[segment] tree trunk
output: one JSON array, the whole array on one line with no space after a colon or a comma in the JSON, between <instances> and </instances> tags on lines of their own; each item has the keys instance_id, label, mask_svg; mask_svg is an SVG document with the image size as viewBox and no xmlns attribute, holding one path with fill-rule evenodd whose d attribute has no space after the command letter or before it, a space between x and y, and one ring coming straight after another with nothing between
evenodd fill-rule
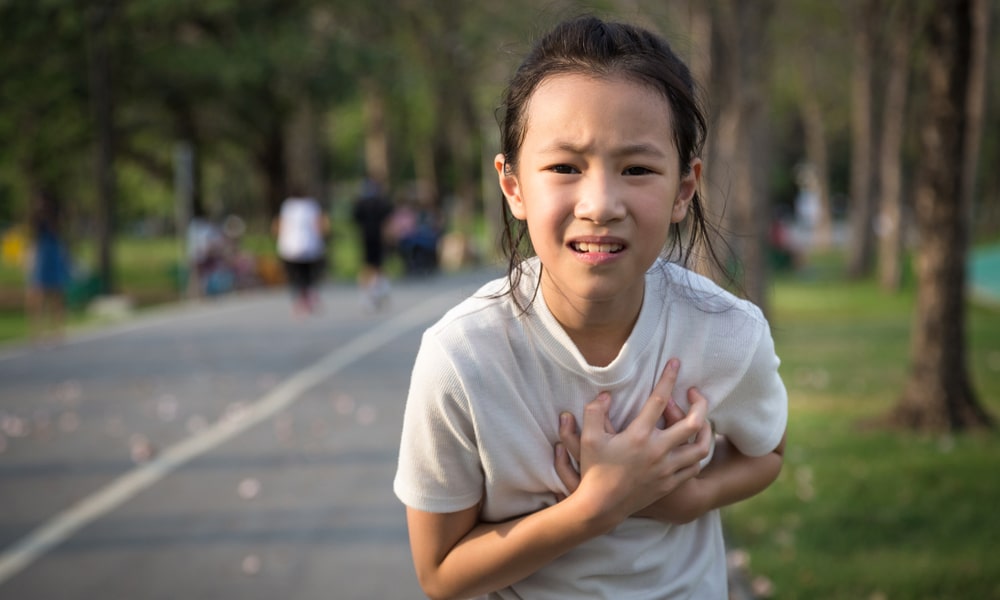
<instances>
[{"instance_id":1,"label":"tree trunk","mask_svg":"<svg viewBox=\"0 0 1000 600\"><path fill-rule=\"evenodd\" d=\"M735 234L730 242L742 267L746 296L767 312L767 298L768 258L765 245L772 216L772 209L767 192L768 155L766 127L766 76L768 72L769 51L766 44L767 23L773 7L771 2L746 3L724 0L718 3L713 29L721 52L720 60L713 60L714 91L719 99L719 123L714 149L718 162L711 176L711 187L719 192L729 207L723 228Z\"/></svg>"},{"instance_id":2,"label":"tree trunk","mask_svg":"<svg viewBox=\"0 0 1000 600\"><path fill-rule=\"evenodd\" d=\"M825 123L822 109L815 93L808 83L800 107L803 123L806 156L814 171L815 185L819 203L819 216L810 242L814 248L827 249L832 246L833 238L832 208L830 198L830 184L828 146Z\"/></svg>"},{"instance_id":3,"label":"tree trunk","mask_svg":"<svg viewBox=\"0 0 1000 600\"><path fill-rule=\"evenodd\" d=\"M902 188L902 148L905 120L910 50L912 37L913 11L906 7L901 7L892 25L889 52L889 60L883 110L879 165L880 189L880 214L878 222L879 250L878 260L880 285L884 290L894 292L902 287L903 243L905 233Z\"/></svg>"},{"instance_id":4,"label":"tree trunk","mask_svg":"<svg viewBox=\"0 0 1000 600\"><path fill-rule=\"evenodd\" d=\"M363 96L363 111L365 126L365 145L364 149L366 174L370 178L381 185L383 189L388 190L390 182L389 149L389 142L386 124L386 104L383 92L377 81L369 77L362 80L361 89Z\"/></svg>"},{"instance_id":5,"label":"tree trunk","mask_svg":"<svg viewBox=\"0 0 1000 600\"><path fill-rule=\"evenodd\" d=\"M849 209L850 241L847 271L849 278L861 278L867 276L872 270L874 243L872 225L873 216L872 175L873 144L872 127L872 83L874 43L873 29L876 19L876 0L857 0L858 8L852 20L854 28L854 63L851 85L851 164Z\"/></svg>"},{"instance_id":6,"label":"tree trunk","mask_svg":"<svg viewBox=\"0 0 1000 600\"><path fill-rule=\"evenodd\" d=\"M985 117L985 108L989 43L990 6L987 0L972 0L970 8L970 68L966 109L966 123L965 156L969 158L962 163L962 191L966 205L968 219L972 220L977 196L976 189L976 177L982 137L982 130Z\"/></svg>"},{"instance_id":7,"label":"tree trunk","mask_svg":"<svg viewBox=\"0 0 1000 600\"><path fill-rule=\"evenodd\" d=\"M264 186L269 218L275 217L280 211L281 204L290 191L285 162L285 147L283 133L279 125L274 123L264 142L257 159L264 177Z\"/></svg>"},{"instance_id":8,"label":"tree trunk","mask_svg":"<svg viewBox=\"0 0 1000 600\"><path fill-rule=\"evenodd\" d=\"M717 115L717 119L705 142L702 158L704 162L703 179L699 196L703 212L712 223L724 227L726 195L722 187L728 179L728 168L724 166L735 160L735 148L732 143L735 139L737 112L715 105L716 97L729 97L728 89L738 87L728 82L734 73L731 64L727 62L717 68L712 64L713 43L716 37L712 6L700 0L692 0L687 4L692 51L689 64L695 79L708 95L704 99L704 108L709 115ZM726 280L726 273L719 272L708 253L695 249L691 267L697 272L720 282ZM713 238L708 241L720 252L727 241L711 229L707 234Z\"/></svg>"},{"instance_id":9,"label":"tree trunk","mask_svg":"<svg viewBox=\"0 0 1000 600\"><path fill-rule=\"evenodd\" d=\"M740 160L738 141L741 129L741 93L739 63L732 59L738 55L738 49L732 48L736 41L734 29L737 25L735 16L731 14L731 7L720 2L714 2L712 16L713 53L718 53L718 59L713 58L710 84L713 100L711 107L716 116L716 130L711 133L708 148L711 157L704 167L708 195L705 208L708 215L719 224L721 231L734 232L736 227L734 211L728 209L735 193L734 174L736 161ZM728 253L738 254L739 249L725 247L720 254L728 263L738 259ZM708 265L707 274L712 274L713 265ZM724 239L713 243L723 242L728 246L730 240Z\"/></svg>"},{"instance_id":10,"label":"tree trunk","mask_svg":"<svg viewBox=\"0 0 1000 600\"><path fill-rule=\"evenodd\" d=\"M201 142L201 137L195 114L194 108L188 100L181 95L168 96L166 103L174 114L176 132L180 143L188 144L191 151L190 178L190 205L187 211L189 215L203 217L207 214L204 200L202 162L203 158L203 150Z\"/></svg>"},{"instance_id":11,"label":"tree trunk","mask_svg":"<svg viewBox=\"0 0 1000 600\"><path fill-rule=\"evenodd\" d=\"M316 199L324 206L325 188L322 165L322 129L321 117L310 99L304 96L299 99L286 127L285 147L286 159L286 177L291 189L296 189Z\"/></svg>"},{"instance_id":12,"label":"tree trunk","mask_svg":"<svg viewBox=\"0 0 1000 600\"><path fill-rule=\"evenodd\" d=\"M116 187L114 167L114 115L111 79L111 62L108 35L108 29L114 6L112 2L104 2L92 7L88 15L88 33L90 37L89 78L91 101L97 140L96 168L98 188L97 236L98 240L98 269L103 293L110 294L116 289L112 254L115 223L116 199Z\"/></svg>"},{"instance_id":13,"label":"tree trunk","mask_svg":"<svg viewBox=\"0 0 1000 600\"><path fill-rule=\"evenodd\" d=\"M457 95L454 100L454 109L449 120L449 145L454 149L453 160L455 198L451 218L452 228L457 232L466 236L471 236L477 203L476 199L480 185L480 173L478 157L472 150L479 147L477 124L475 116L476 112L468 95Z\"/></svg>"},{"instance_id":14,"label":"tree trunk","mask_svg":"<svg viewBox=\"0 0 1000 600\"><path fill-rule=\"evenodd\" d=\"M967 138L978 133L968 119L968 109L977 103L969 97L979 76L973 71L985 68L985 61L976 61L973 49L978 42L974 38L985 33L974 21L980 0L955 0L935 4L927 29L928 45L926 54L928 95L920 130L920 161L916 186L916 215L921 241L917 256L918 291L911 351L911 371L902 395L892 414L896 422L914 429L940 431L992 426L992 419L979 404L969 378L966 357L965 263L969 242L970 177L959 165L975 165L976 157L966 154L977 146Z\"/></svg>"},{"instance_id":15,"label":"tree trunk","mask_svg":"<svg viewBox=\"0 0 1000 600\"><path fill-rule=\"evenodd\" d=\"M737 184L739 188L749 190L749 194L740 194L741 201L739 207L740 219L749 235L741 241L747 298L759 306L766 315L770 313L767 293L770 268L768 248L769 231L774 215L768 192L770 147L762 78L765 70L753 68L750 76L759 83L744 106L743 127L740 146L743 160L739 162ZM757 1L752 7L760 9L762 3Z\"/></svg>"}]
</instances>

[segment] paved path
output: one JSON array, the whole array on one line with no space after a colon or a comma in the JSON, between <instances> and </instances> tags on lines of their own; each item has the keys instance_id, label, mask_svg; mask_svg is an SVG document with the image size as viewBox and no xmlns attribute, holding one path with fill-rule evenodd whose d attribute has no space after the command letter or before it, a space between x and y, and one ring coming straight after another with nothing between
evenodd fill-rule
<instances>
[{"instance_id":1,"label":"paved path","mask_svg":"<svg viewBox=\"0 0 1000 600\"><path fill-rule=\"evenodd\" d=\"M427 325L495 272L396 283L391 308L380 315L364 314L350 285L324 289L324 314L307 320L293 320L287 297L279 290L241 295L165 309L116 326L76 333L61 347L44 350L7 347L0 356L0 599L123 598L268 598L401 599L422 597L412 573L403 510L391 491L404 397L420 333Z\"/></svg>"}]
</instances>

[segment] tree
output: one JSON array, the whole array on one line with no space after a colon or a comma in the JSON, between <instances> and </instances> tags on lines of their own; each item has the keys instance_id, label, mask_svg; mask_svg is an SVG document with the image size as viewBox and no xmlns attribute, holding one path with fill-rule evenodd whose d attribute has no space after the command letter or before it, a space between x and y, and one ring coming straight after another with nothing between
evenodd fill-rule
<instances>
[{"instance_id":1,"label":"tree","mask_svg":"<svg viewBox=\"0 0 1000 600\"><path fill-rule=\"evenodd\" d=\"M805 152L808 162L812 169L812 177L818 199L818 216L815 226L814 237L811 241L818 249L828 249L833 243L833 222L830 192L829 160L827 128L823 110L817 92L810 86L806 84L799 106L803 127L803 134L805 145Z\"/></svg>"},{"instance_id":2,"label":"tree","mask_svg":"<svg viewBox=\"0 0 1000 600\"><path fill-rule=\"evenodd\" d=\"M838 4L817 0L784 0L776 11L772 32L775 54L782 59L773 63L772 93L777 109L789 114L797 112L801 125L801 148L785 149L796 165L796 182L800 189L806 185L817 197L818 213L804 250L829 249L834 242L831 169L834 142L846 125L849 112L846 107L843 82L850 74L849 54L846 50L846 14ZM815 27L816 22L824 23L824 27ZM805 164L800 162L804 154Z\"/></svg>"},{"instance_id":3,"label":"tree","mask_svg":"<svg viewBox=\"0 0 1000 600\"><path fill-rule=\"evenodd\" d=\"M988 24L986 0L948 0L935 3L927 25L926 73L927 97L920 127L920 157L916 185L916 217L920 238L916 261L918 284L908 381L891 416L895 422L914 429L940 431L992 426L993 421L978 402L969 377L966 358L965 261L969 244L970 215L976 166L986 64L984 44Z\"/></svg>"},{"instance_id":4,"label":"tree","mask_svg":"<svg viewBox=\"0 0 1000 600\"><path fill-rule=\"evenodd\" d=\"M474 200L480 189L480 148L481 132L473 92L479 82L475 78L483 57L482 48L476 46L486 28L483 10L470 11L470 5L454 0L435 2L431 8L408 5L413 47L413 56L421 66L429 88L431 106L435 114L431 150L434 160L432 180L427 182L438 199L451 202L450 209L459 231L470 232L473 213L477 204Z\"/></svg>"},{"instance_id":5,"label":"tree","mask_svg":"<svg viewBox=\"0 0 1000 600\"><path fill-rule=\"evenodd\" d=\"M714 202L716 214L725 213L724 228L732 234L728 242L735 251L743 270L747 297L767 312L766 298L768 266L765 243L772 216L772 209L767 188L769 167L767 128L767 79L770 63L767 33L773 2L748 3L730 0L713 2L712 21L713 51L719 54L711 62L713 108L717 108L718 124L711 150L713 164L705 165L710 193L720 194L727 208L720 208L720 202Z\"/></svg>"},{"instance_id":6,"label":"tree","mask_svg":"<svg viewBox=\"0 0 1000 600\"><path fill-rule=\"evenodd\" d=\"M95 166L98 188L97 234L98 242L98 269L103 293L108 294L115 291L112 244L115 223L117 188L115 169L115 147L114 98L111 75L112 62L111 45L108 39L113 27L112 22L116 8L114 1L96 3L86 13L89 47L89 75L91 99L97 142L97 162Z\"/></svg>"},{"instance_id":7,"label":"tree","mask_svg":"<svg viewBox=\"0 0 1000 600\"><path fill-rule=\"evenodd\" d=\"M874 208L872 189L873 138L873 75L875 59L875 28L879 19L879 0L853 0L853 47L854 66L851 79L851 174L849 217L851 236L848 259L848 277L857 278L867 276L872 269L874 253L874 239L872 227Z\"/></svg>"},{"instance_id":8,"label":"tree","mask_svg":"<svg viewBox=\"0 0 1000 600\"><path fill-rule=\"evenodd\" d=\"M0 36L5 42L0 56L0 197L2 218L12 219L28 212L28 201L41 189L70 200L66 206L72 221L80 223L81 210L94 193L93 185L78 185L81 173L93 173L91 113L86 102L88 91L86 54L79 51L84 45L86 23L77 12L60 3L22 3L0 2Z\"/></svg>"},{"instance_id":9,"label":"tree","mask_svg":"<svg viewBox=\"0 0 1000 600\"><path fill-rule=\"evenodd\" d=\"M901 288L905 225L902 182L903 178L902 150L905 128L906 106L912 32L915 21L913 8L909 6L902 6L897 1L894 12L889 21L889 40L887 73L882 115L882 129L879 147L879 226L877 230L879 237L878 266L881 287L888 291L897 291Z\"/></svg>"}]
</instances>

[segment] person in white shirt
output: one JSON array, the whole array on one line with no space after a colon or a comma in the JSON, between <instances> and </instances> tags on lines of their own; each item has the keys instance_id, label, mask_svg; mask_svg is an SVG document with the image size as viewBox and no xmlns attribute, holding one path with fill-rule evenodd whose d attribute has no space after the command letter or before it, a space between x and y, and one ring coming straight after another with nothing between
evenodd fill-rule
<instances>
[{"instance_id":1,"label":"person in white shirt","mask_svg":"<svg viewBox=\"0 0 1000 600\"><path fill-rule=\"evenodd\" d=\"M763 491L781 471L788 403L768 325L758 308L685 267L696 248L712 253L699 193L705 126L689 71L662 39L641 28L587 17L562 23L540 41L515 74L505 95L501 150L494 163L505 199L508 276L488 284L425 331L415 363L406 407L394 491L405 505L415 570L424 592L431 598L727 598L724 542L718 509Z\"/></svg>"},{"instance_id":2,"label":"person in white shirt","mask_svg":"<svg viewBox=\"0 0 1000 600\"><path fill-rule=\"evenodd\" d=\"M325 237L329 230L329 220L317 201L312 198L299 195L292 195L284 200L272 227L277 237L277 254L284 264L287 281L293 298L293 312L297 315L313 314L318 308L318 299L316 287L324 272L326 264L326 248Z\"/></svg>"}]
</instances>

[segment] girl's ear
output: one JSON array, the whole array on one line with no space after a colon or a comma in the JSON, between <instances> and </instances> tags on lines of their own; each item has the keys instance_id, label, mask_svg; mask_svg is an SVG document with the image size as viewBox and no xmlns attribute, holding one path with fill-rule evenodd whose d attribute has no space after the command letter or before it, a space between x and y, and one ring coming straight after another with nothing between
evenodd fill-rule
<instances>
[{"instance_id":1,"label":"girl's ear","mask_svg":"<svg viewBox=\"0 0 1000 600\"><path fill-rule=\"evenodd\" d=\"M691 202L697 191L701 176L702 166L701 159L695 158L690 162L688 172L681 177L677 196L674 201L671 216L671 223L680 223L686 216Z\"/></svg>"},{"instance_id":2,"label":"girl's ear","mask_svg":"<svg viewBox=\"0 0 1000 600\"><path fill-rule=\"evenodd\" d=\"M497 172L500 186L508 204L511 213L517 220L525 220L525 213L523 200L520 192L520 188L516 177L512 172L508 170L506 160L503 154L497 154L495 158L495 168Z\"/></svg>"}]
</instances>

